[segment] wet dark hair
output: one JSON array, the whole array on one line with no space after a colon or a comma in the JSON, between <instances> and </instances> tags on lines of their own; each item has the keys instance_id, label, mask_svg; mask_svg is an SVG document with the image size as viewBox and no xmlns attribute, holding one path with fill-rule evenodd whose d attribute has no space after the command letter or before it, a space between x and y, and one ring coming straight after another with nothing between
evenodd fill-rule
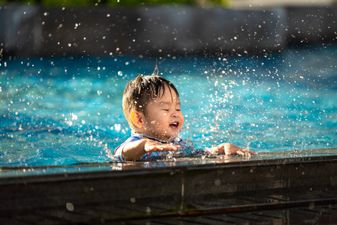
<instances>
[{"instance_id":1,"label":"wet dark hair","mask_svg":"<svg viewBox=\"0 0 337 225\"><path fill-rule=\"evenodd\" d=\"M146 114L145 109L147 105L150 101L162 96L166 90L165 90L168 86L170 92L172 88L179 98L179 94L175 86L171 82L160 76L156 75L148 75L146 76L138 75L135 79L131 81L126 85L123 95L123 108L124 114L126 118L130 123L129 117L131 110L135 110Z\"/></svg>"}]
</instances>

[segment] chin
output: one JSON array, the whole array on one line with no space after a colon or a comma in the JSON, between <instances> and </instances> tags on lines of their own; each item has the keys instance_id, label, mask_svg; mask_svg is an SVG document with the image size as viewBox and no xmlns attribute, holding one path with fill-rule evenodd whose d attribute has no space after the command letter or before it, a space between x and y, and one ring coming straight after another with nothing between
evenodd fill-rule
<instances>
[{"instance_id":1,"label":"chin","mask_svg":"<svg viewBox=\"0 0 337 225\"><path fill-rule=\"evenodd\" d=\"M170 141L178 137L180 132L181 131L173 131L169 132L165 132L164 134L158 136L162 137L160 138L167 141Z\"/></svg>"},{"instance_id":2,"label":"chin","mask_svg":"<svg viewBox=\"0 0 337 225\"><path fill-rule=\"evenodd\" d=\"M171 140L172 140L178 137L179 133L174 133L170 135L169 138Z\"/></svg>"},{"instance_id":3,"label":"chin","mask_svg":"<svg viewBox=\"0 0 337 225\"><path fill-rule=\"evenodd\" d=\"M167 134L160 136L163 138L160 138L166 141L170 141L174 139L179 135L176 134Z\"/></svg>"}]
</instances>

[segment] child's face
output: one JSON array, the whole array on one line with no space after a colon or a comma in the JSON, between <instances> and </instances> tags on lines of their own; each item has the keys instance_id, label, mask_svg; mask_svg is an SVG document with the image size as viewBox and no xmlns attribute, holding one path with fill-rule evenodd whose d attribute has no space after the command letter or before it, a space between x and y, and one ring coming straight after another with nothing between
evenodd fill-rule
<instances>
[{"instance_id":1,"label":"child's face","mask_svg":"<svg viewBox=\"0 0 337 225\"><path fill-rule=\"evenodd\" d=\"M167 86L165 88L163 95L148 103L145 110L144 121L144 130L145 134L165 140L170 140L178 136L182 128L184 123L184 118L180 106L180 100L175 91Z\"/></svg>"}]
</instances>

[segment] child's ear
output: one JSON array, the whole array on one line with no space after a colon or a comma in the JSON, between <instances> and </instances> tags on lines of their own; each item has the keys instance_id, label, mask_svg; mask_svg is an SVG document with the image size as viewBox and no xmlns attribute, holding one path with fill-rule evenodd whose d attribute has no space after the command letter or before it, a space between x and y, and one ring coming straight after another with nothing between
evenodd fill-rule
<instances>
[{"instance_id":1,"label":"child's ear","mask_svg":"<svg viewBox=\"0 0 337 225\"><path fill-rule=\"evenodd\" d=\"M132 124L138 128L142 128L143 126L143 114L140 112L133 110L132 110L130 114L130 117Z\"/></svg>"}]
</instances>

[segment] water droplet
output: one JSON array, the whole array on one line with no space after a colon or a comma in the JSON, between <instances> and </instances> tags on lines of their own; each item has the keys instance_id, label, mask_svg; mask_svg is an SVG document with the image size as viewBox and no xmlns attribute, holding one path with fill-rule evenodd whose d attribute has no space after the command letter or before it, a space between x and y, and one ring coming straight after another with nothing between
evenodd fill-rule
<instances>
[{"instance_id":1,"label":"water droplet","mask_svg":"<svg viewBox=\"0 0 337 225\"><path fill-rule=\"evenodd\" d=\"M114 127L115 131L119 132L121 129L121 124L114 124Z\"/></svg>"},{"instance_id":2,"label":"water droplet","mask_svg":"<svg viewBox=\"0 0 337 225\"><path fill-rule=\"evenodd\" d=\"M68 126L72 126L73 124L73 122L66 119L65 118L65 122Z\"/></svg>"},{"instance_id":3,"label":"water droplet","mask_svg":"<svg viewBox=\"0 0 337 225\"><path fill-rule=\"evenodd\" d=\"M134 197L130 197L130 202L132 203L136 203L136 198Z\"/></svg>"},{"instance_id":4,"label":"water droplet","mask_svg":"<svg viewBox=\"0 0 337 225\"><path fill-rule=\"evenodd\" d=\"M75 114L71 113L71 120L77 120L78 118L79 117Z\"/></svg>"},{"instance_id":5,"label":"water droplet","mask_svg":"<svg viewBox=\"0 0 337 225\"><path fill-rule=\"evenodd\" d=\"M214 182L215 186L220 186L221 184L221 180L220 179L216 179Z\"/></svg>"},{"instance_id":6,"label":"water droplet","mask_svg":"<svg viewBox=\"0 0 337 225\"><path fill-rule=\"evenodd\" d=\"M147 214L151 214L151 209L148 205L146 208L146 212Z\"/></svg>"},{"instance_id":7,"label":"water droplet","mask_svg":"<svg viewBox=\"0 0 337 225\"><path fill-rule=\"evenodd\" d=\"M72 212L73 210L74 212L74 207L73 203L67 202L66 204L66 208L67 210Z\"/></svg>"}]
</instances>

